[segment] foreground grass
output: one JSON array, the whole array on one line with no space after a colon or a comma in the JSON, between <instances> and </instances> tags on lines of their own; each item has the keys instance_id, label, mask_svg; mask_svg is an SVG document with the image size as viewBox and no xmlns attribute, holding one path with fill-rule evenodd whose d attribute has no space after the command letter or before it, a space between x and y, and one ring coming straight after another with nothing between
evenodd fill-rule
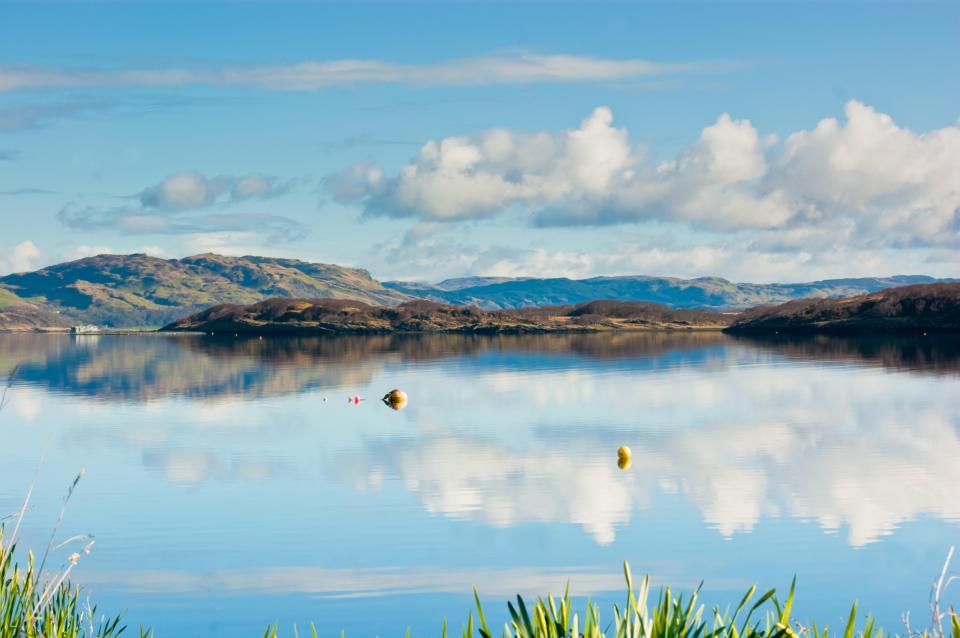
<instances>
[{"instance_id":1,"label":"foreground grass","mask_svg":"<svg viewBox=\"0 0 960 638\"><path fill-rule=\"evenodd\" d=\"M611 619L602 618L599 607L589 602L579 611L573 609L568 589L558 601L551 596L537 598L531 607L521 596L506 604L510 619L496 635L489 627L478 594L474 592L476 608L460 631L461 638L574 638L831 638L892 638L895 634L883 632L869 615L860 625L856 603L842 632L833 632L826 626L800 624L793 617L794 584L782 601L772 589L758 596L756 587L752 587L733 610L714 607L708 613L699 599L699 589L687 597L676 595L668 588L662 590L651 600L649 578L645 577L635 591L629 567L625 562L626 596L622 607L614 604ZM42 568L35 568L33 554L29 554L26 568L22 569L13 561L15 542L5 543L0 529L0 638L117 638L127 630L119 616L97 618L97 608L81 605L79 587L70 586L66 579L80 555L71 555L65 568L43 585L41 579ZM933 624L930 628L916 633L906 626L906 638L960 638L960 620L954 610L940 611L940 595L947 582L942 574L932 593ZM279 625L271 625L264 633L264 638L279 638ZM450 638L445 619L440 630L440 638ZM152 638L152 632L139 629L140 638ZM319 636L312 624L308 635ZM300 638L295 625L291 635Z\"/></svg>"},{"instance_id":2,"label":"foreground grass","mask_svg":"<svg viewBox=\"0 0 960 638\"><path fill-rule=\"evenodd\" d=\"M510 619L499 633L499 638L827 638L834 636L845 638L892 638L897 635L877 627L873 618L869 616L859 625L857 603L853 605L843 631L831 633L828 626L819 627L815 621L808 626L796 621L792 616L795 587L795 580L785 599L779 600L773 588L758 596L756 586L749 588L734 610L713 607L708 614L699 599L699 588L686 599L681 595L674 595L669 588L661 590L650 605L650 577L644 577L638 590L634 590L629 564L624 563L627 595L623 607L613 605L612 621L602 621L599 606L589 603L580 611L573 610L568 588L559 602L551 596L537 598L531 608L521 596L506 604ZM912 630L906 617L905 638L960 638L960 619L952 608L945 612L940 611L940 597L951 579L944 581L950 557L931 593L932 628L917 632ZM475 589L476 623L472 611L465 626L460 629L461 638L495 638L488 624L478 595ZM274 625L266 629L263 638L277 638L279 627ZM441 638L449 638L447 623L444 619L440 632ZM319 636L312 624L309 633L314 638ZM294 625L293 638L300 638Z\"/></svg>"},{"instance_id":3,"label":"foreground grass","mask_svg":"<svg viewBox=\"0 0 960 638\"><path fill-rule=\"evenodd\" d=\"M69 570L76 564L78 557L72 554L68 561L68 566L44 584L41 580L41 570L36 568L33 553L29 553L26 567L22 569L13 560L16 543L4 544L3 529L0 529L0 638L113 638L121 635L127 628L121 624L120 616L97 618L96 607L83 606L80 599L80 588L71 586L66 580ZM140 631L141 638L146 638L150 634Z\"/></svg>"}]
</instances>

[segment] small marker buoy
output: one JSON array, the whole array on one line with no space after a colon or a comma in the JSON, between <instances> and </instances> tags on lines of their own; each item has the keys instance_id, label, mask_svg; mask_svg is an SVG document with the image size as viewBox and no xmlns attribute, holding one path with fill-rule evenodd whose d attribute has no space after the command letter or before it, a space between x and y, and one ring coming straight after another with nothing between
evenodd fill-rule
<instances>
[{"instance_id":1,"label":"small marker buoy","mask_svg":"<svg viewBox=\"0 0 960 638\"><path fill-rule=\"evenodd\" d=\"M626 446L620 446L617 451L617 464L620 470L626 470L630 468L632 454L630 448Z\"/></svg>"}]
</instances>

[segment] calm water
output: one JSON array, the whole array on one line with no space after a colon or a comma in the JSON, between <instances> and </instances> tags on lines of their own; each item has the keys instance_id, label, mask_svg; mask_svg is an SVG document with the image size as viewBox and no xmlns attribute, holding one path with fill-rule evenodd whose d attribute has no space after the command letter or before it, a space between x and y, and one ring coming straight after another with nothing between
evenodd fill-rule
<instances>
[{"instance_id":1,"label":"calm water","mask_svg":"<svg viewBox=\"0 0 960 638\"><path fill-rule=\"evenodd\" d=\"M129 623L151 625L163 636L254 636L275 619L286 625L314 620L327 635L399 636L406 627L433 636L446 615L456 628L466 618L473 584L492 605L515 592L561 591L568 576L574 592L602 601L620 600L622 559L658 582L693 588L703 578L709 603L732 603L751 584L786 586L798 574L800 612L839 625L854 598L898 631L901 612L912 609L915 622L924 620L929 586L951 545L960 541L960 345L945 340L755 342L714 335L616 335L492 338L217 339L200 337L71 337L0 335L0 376L18 368L0 419L0 516L16 510L43 456L25 535L32 547L44 546L65 489L80 468L87 472L71 502L59 537L93 532L97 544L74 573L102 609L126 612ZM376 399L397 386L412 399L405 410L392 411ZM618 470L615 450L624 443L634 449L631 469Z\"/></svg>"}]
</instances>

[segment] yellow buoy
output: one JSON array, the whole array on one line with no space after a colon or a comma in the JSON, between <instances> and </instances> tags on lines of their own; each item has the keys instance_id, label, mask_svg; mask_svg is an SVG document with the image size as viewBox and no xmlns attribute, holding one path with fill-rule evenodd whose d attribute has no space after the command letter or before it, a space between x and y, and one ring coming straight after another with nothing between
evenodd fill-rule
<instances>
[{"instance_id":1,"label":"yellow buoy","mask_svg":"<svg viewBox=\"0 0 960 638\"><path fill-rule=\"evenodd\" d=\"M631 451L629 447L625 446L620 446L617 451L617 464L620 470L624 470L629 469L631 462Z\"/></svg>"},{"instance_id":2,"label":"yellow buoy","mask_svg":"<svg viewBox=\"0 0 960 638\"><path fill-rule=\"evenodd\" d=\"M383 397L383 402L393 409L395 410L399 410L406 406L408 399L406 393L398 389L393 389Z\"/></svg>"}]
</instances>

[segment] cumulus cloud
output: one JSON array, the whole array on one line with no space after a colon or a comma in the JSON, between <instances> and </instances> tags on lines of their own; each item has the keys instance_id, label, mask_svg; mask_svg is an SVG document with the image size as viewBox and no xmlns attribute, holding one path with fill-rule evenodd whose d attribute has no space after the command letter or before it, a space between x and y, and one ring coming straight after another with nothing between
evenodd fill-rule
<instances>
[{"instance_id":1,"label":"cumulus cloud","mask_svg":"<svg viewBox=\"0 0 960 638\"><path fill-rule=\"evenodd\" d=\"M223 175L209 178L196 171L185 171L168 176L160 182L143 190L135 196L140 205L104 207L69 203L58 212L58 220L68 227L80 230L108 229L131 235L163 234L256 233L264 243L289 242L305 237L307 230L302 223L281 215L262 213L236 213L216 212L226 207L245 202L260 201L280 196L288 192L293 185L293 180L286 181L256 173L241 175Z\"/></svg>"},{"instance_id":2,"label":"cumulus cloud","mask_svg":"<svg viewBox=\"0 0 960 638\"><path fill-rule=\"evenodd\" d=\"M208 178L195 171L184 171L167 177L159 183L146 189L139 194L139 200L144 208L168 210L186 210L207 207L219 202L240 202L248 200L261 200L275 197L285 194L292 186L291 182L282 182L276 178L255 173L237 176L220 176Z\"/></svg>"},{"instance_id":3,"label":"cumulus cloud","mask_svg":"<svg viewBox=\"0 0 960 638\"><path fill-rule=\"evenodd\" d=\"M267 66L241 66L213 69L170 68L114 70L10 66L0 66L0 92L59 88L133 87L167 87L191 85L230 86L287 91L311 91L330 87L364 84L408 84L430 86L449 86L581 82L593 82L681 73L727 70L736 66L730 63L660 63L637 59L620 60L568 55L519 54L482 57L423 64L402 64L373 60L349 60L309 61L296 64Z\"/></svg>"},{"instance_id":4,"label":"cumulus cloud","mask_svg":"<svg viewBox=\"0 0 960 638\"><path fill-rule=\"evenodd\" d=\"M0 253L0 273L21 272L30 271L36 269L43 258L43 253L33 241L26 240L18 244L8 251Z\"/></svg>"},{"instance_id":5,"label":"cumulus cloud","mask_svg":"<svg viewBox=\"0 0 960 638\"><path fill-rule=\"evenodd\" d=\"M556 132L527 133L500 129L428 142L408 164L392 177L375 164L354 165L326 180L328 191L340 201L359 203L368 214L442 221L485 218L513 211L538 226L595 226L656 220L681 223L717 232L749 231L771 249L791 235L814 234L833 246L839 240L864 246L957 245L960 233L960 126L918 133L897 126L889 116L853 100L845 106L845 123L828 117L811 130L792 133L780 144L774 136L762 136L750 122L723 114L675 159L655 164L647 160L644 146L631 144L627 130L614 126L611 110L599 106L574 129Z\"/></svg>"}]
</instances>

